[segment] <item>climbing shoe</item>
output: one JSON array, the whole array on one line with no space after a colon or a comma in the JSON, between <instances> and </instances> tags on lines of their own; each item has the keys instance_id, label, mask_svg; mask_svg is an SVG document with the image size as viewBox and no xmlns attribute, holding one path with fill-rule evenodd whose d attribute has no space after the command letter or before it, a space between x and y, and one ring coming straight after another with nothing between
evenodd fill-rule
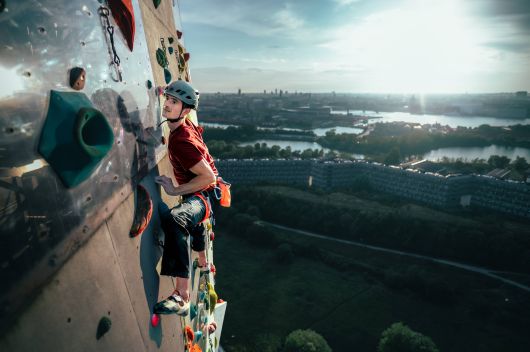
<instances>
[{"instance_id":1,"label":"climbing shoe","mask_svg":"<svg viewBox=\"0 0 530 352\"><path fill-rule=\"evenodd\" d=\"M185 302L182 297L176 294L173 294L166 299L156 304L153 309L155 314L175 314L179 315L184 316L188 315L190 307L189 302Z\"/></svg>"}]
</instances>

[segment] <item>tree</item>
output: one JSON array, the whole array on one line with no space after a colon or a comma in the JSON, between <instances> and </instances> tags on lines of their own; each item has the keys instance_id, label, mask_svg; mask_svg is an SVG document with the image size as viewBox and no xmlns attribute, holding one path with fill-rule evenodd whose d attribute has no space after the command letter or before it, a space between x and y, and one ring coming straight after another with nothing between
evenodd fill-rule
<instances>
[{"instance_id":1,"label":"tree","mask_svg":"<svg viewBox=\"0 0 530 352\"><path fill-rule=\"evenodd\" d=\"M439 352L438 348L430 338L412 330L407 326L400 322L393 324L383 332L378 347L378 352Z\"/></svg>"},{"instance_id":2,"label":"tree","mask_svg":"<svg viewBox=\"0 0 530 352\"><path fill-rule=\"evenodd\" d=\"M510 162L510 160L507 156L491 155L488 160L488 164L489 164L494 167L497 168L503 169L507 167Z\"/></svg>"},{"instance_id":3,"label":"tree","mask_svg":"<svg viewBox=\"0 0 530 352\"><path fill-rule=\"evenodd\" d=\"M287 336L285 342L283 352L331 352L331 349L324 338L319 334L312 330L303 330L299 329L292 332Z\"/></svg>"},{"instance_id":4,"label":"tree","mask_svg":"<svg viewBox=\"0 0 530 352\"><path fill-rule=\"evenodd\" d=\"M401 159L401 155L399 149L396 147L394 147L386 156L384 160L384 163L388 165L392 165L399 164Z\"/></svg>"},{"instance_id":5,"label":"tree","mask_svg":"<svg viewBox=\"0 0 530 352\"><path fill-rule=\"evenodd\" d=\"M529 165L524 157L517 156L515 160L512 163L514 168L517 172L522 173L526 170L528 169Z\"/></svg>"}]
</instances>

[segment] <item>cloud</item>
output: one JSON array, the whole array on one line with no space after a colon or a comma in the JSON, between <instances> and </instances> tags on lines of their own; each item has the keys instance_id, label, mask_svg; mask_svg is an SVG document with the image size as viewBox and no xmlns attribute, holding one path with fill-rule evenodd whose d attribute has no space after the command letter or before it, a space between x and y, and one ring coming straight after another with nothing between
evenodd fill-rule
<instances>
[{"instance_id":1,"label":"cloud","mask_svg":"<svg viewBox=\"0 0 530 352\"><path fill-rule=\"evenodd\" d=\"M299 29L305 25L304 19L295 11L290 3L277 3L268 1L263 3L240 1L207 1L196 3L191 11L187 11L183 17L183 23L191 23L211 26L240 32L253 37L273 37L280 34L287 37L292 36Z\"/></svg>"},{"instance_id":2,"label":"cloud","mask_svg":"<svg viewBox=\"0 0 530 352\"><path fill-rule=\"evenodd\" d=\"M334 2L341 6L345 6L350 5L354 3L361 1L359 0L333 0L333 2Z\"/></svg>"}]
</instances>

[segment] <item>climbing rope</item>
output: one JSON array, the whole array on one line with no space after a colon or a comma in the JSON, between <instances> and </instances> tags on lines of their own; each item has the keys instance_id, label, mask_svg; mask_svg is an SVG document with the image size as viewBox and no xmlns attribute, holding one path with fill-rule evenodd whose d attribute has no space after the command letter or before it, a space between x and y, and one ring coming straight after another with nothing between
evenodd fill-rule
<instances>
[{"instance_id":1,"label":"climbing rope","mask_svg":"<svg viewBox=\"0 0 530 352\"><path fill-rule=\"evenodd\" d=\"M107 28L105 28L109 35L109 40L112 52L112 60L115 67L117 75L117 79L113 79L117 82L121 82L122 80L121 70L120 63L121 61L118 55L117 56L114 40L114 26L110 24L109 17L110 13L109 9L104 6L101 6L98 11L101 18L104 22L103 25Z\"/></svg>"}]
</instances>

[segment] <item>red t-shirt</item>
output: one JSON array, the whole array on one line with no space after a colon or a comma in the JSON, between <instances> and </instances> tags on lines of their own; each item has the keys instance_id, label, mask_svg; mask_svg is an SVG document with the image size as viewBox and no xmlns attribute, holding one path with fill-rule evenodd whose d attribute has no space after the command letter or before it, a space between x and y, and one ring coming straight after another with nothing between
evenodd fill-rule
<instances>
[{"instance_id":1,"label":"red t-shirt","mask_svg":"<svg viewBox=\"0 0 530 352\"><path fill-rule=\"evenodd\" d=\"M218 172L214 164L213 158L209 153L208 149L203 140L202 136L203 128L195 125L186 118L185 122L175 130L170 133L168 145L169 159L172 165L174 174L177 182L180 185L190 182L196 175L190 169L203 159L208 163L216 176L218 176ZM206 188L209 189L213 188L213 186Z\"/></svg>"}]
</instances>

